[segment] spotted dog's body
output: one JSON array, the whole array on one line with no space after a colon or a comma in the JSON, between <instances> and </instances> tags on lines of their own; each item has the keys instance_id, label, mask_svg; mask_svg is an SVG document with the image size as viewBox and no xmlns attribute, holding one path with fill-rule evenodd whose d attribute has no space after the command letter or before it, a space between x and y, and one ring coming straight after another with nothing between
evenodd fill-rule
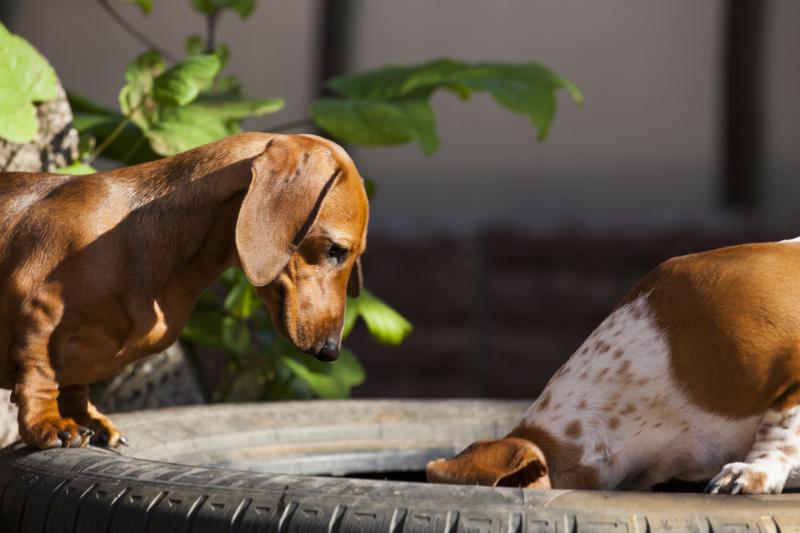
<instances>
[{"instance_id":1,"label":"spotted dog's body","mask_svg":"<svg viewBox=\"0 0 800 533\"><path fill-rule=\"evenodd\" d=\"M709 480L710 492L769 493L800 484L800 241L744 245L671 259L658 267L625 298L553 377L508 438L473 445L452 460L432 462L427 469L430 481L593 489L642 489L670 479ZM532 469L539 475L519 476Z\"/></svg>"}]
</instances>

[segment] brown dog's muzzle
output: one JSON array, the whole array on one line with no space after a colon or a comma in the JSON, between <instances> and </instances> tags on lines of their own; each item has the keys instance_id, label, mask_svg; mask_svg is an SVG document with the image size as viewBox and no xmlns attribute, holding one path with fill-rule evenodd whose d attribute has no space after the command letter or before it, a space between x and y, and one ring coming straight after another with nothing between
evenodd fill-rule
<instances>
[{"instance_id":1,"label":"brown dog's muzzle","mask_svg":"<svg viewBox=\"0 0 800 533\"><path fill-rule=\"evenodd\" d=\"M305 352L315 357L320 361L327 362L335 361L340 356L340 342L337 337L330 336L324 341L318 349L313 349Z\"/></svg>"}]
</instances>

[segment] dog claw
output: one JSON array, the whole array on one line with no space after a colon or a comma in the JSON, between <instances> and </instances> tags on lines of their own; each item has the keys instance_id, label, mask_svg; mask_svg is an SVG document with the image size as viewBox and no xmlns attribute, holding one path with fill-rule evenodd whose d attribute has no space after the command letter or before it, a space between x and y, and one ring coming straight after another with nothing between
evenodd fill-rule
<instances>
[{"instance_id":1,"label":"dog claw","mask_svg":"<svg viewBox=\"0 0 800 533\"><path fill-rule=\"evenodd\" d=\"M94 436L95 432L91 429L89 428L81 427L78 429L78 433L82 436L87 436L91 437Z\"/></svg>"},{"instance_id":2,"label":"dog claw","mask_svg":"<svg viewBox=\"0 0 800 533\"><path fill-rule=\"evenodd\" d=\"M57 432L57 436L64 444L68 444L71 439L71 437L69 431L63 430Z\"/></svg>"},{"instance_id":3,"label":"dog claw","mask_svg":"<svg viewBox=\"0 0 800 533\"><path fill-rule=\"evenodd\" d=\"M108 433L104 432L100 432L102 433L97 434L93 440L94 440L94 444L101 446L107 446L109 441Z\"/></svg>"},{"instance_id":4,"label":"dog claw","mask_svg":"<svg viewBox=\"0 0 800 533\"><path fill-rule=\"evenodd\" d=\"M128 446L128 440L126 436L122 435L120 435L118 439L119 444L124 446Z\"/></svg>"}]
</instances>

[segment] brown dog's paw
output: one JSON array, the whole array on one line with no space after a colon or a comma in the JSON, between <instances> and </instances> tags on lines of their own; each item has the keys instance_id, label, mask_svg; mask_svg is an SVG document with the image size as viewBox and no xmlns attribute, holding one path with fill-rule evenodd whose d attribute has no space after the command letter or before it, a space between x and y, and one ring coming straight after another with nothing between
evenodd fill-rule
<instances>
[{"instance_id":1,"label":"brown dog's paw","mask_svg":"<svg viewBox=\"0 0 800 533\"><path fill-rule=\"evenodd\" d=\"M88 444L91 437L95 434L92 429L79 425L72 418L52 418L33 423L26 427L21 428L21 438L27 445L42 449L62 447L84 447Z\"/></svg>"},{"instance_id":2,"label":"brown dog's paw","mask_svg":"<svg viewBox=\"0 0 800 533\"><path fill-rule=\"evenodd\" d=\"M111 422L108 418L101 414L96 414L78 418L79 422L93 431L90 443L96 446L111 447L115 448L121 445L127 445L127 440Z\"/></svg>"}]
</instances>

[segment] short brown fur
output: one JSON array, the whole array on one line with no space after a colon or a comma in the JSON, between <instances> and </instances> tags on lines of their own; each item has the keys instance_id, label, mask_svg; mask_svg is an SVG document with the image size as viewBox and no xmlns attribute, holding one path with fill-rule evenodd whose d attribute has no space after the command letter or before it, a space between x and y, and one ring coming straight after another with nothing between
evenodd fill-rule
<instances>
[{"instance_id":1,"label":"short brown fur","mask_svg":"<svg viewBox=\"0 0 800 533\"><path fill-rule=\"evenodd\" d=\"M648 301L654 311L657 324L666 335L670 347L673 378L681 384L695 404L709 411L732 418L741 418L763 414L770 407L793 407L800 399L800 244L784 243L763 243L742 245L674 258L660 265L635 288L623 302L628 302L643 294L649 294Z\"/></svg>"},{"instance_id":2,"label":"short brown fur","mask_svg":"<svg viewBox=\"0 0 800 533\"><path fill-rule=\"evenodd\" d=\"M0 180L0 386L13 389L13 398L19 406L20 435L27 444L39 447L86 445L90 430L104 434L112 446L120 443L120 432L88 402L88 384L115 374L127 364L170 345L177 338L202 291L230 266L242 266L271 311L277 330L302 350L318 354L339 340L347 285L357 291L356 262L365 247L368 207L362 181L350 158L336 145L318 137L251 133L234 136L166 159L86 176L22 173L4 174ZM324 262L327 248L333 240L350 250L342 263Z\"/></svg>"}]
</instances>

